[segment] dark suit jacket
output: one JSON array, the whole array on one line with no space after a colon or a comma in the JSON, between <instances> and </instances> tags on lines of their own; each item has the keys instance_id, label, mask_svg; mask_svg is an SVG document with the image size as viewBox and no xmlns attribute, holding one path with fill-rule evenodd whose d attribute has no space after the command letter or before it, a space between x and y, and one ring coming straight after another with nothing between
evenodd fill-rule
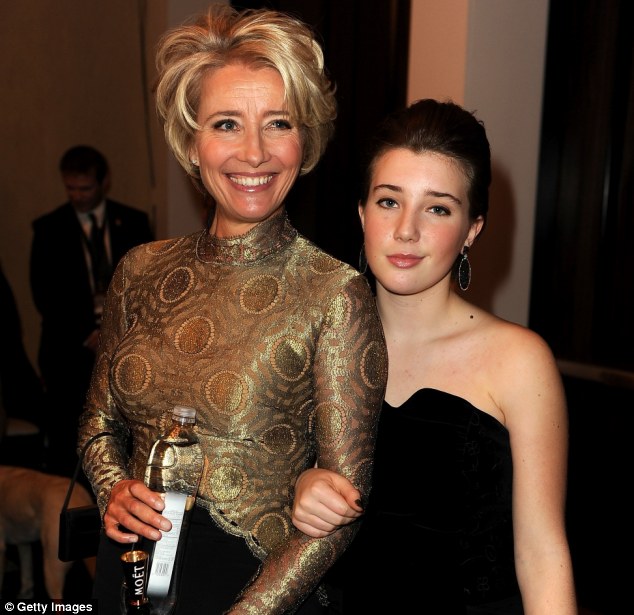
<instances>
[{"instance_id":1,"label":"dark suit jacket","mask_svg":"<svg viewBox=\"0 0 634 615\"><path fill-rule=\"evenodd\" d=\"M83 342L96 327L89 271L85 258L82 229L71 203L67 203L34 220L30 268L30 279L33 298L42 320L39 360L40 370L46 384L55 386L52 380L63 377L84 380L92 368L93 354L83 347ZM110 200L106 200L106 215L108 222L113 269L125 253L134 246L151 241L153 237L147 213Z\"/></svg>"}]
</instances>

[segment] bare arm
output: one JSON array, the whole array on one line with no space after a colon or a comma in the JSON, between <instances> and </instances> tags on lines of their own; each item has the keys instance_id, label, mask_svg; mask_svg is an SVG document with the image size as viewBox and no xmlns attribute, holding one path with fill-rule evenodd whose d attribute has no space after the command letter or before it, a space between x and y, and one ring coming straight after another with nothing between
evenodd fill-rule
<instances>
[{"instance_id":1,"label":"bare arm","mask_svg":"<svg viewBox=\"0 0 634 615\"><path fill-rule=\"evenodd\" d=\"M526 615L573 615L577 613L572 567L565 527L565 508L568 442L568 423L564 392L557 366L548 347L540 338L530 331L516 331L517 338L505 346L511 355L505 363L511 368L499 379L500 385L498 402L505 413L510 436L514 468L513 491L513 513L516 569Z\"/></svg>"}]
</instances>

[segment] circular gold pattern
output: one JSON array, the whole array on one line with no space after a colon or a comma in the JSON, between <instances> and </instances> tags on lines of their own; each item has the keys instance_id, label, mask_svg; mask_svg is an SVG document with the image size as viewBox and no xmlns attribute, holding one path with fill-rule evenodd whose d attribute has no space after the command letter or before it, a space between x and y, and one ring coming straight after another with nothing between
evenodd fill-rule
<instances>
[{"instance_id":1,"label":"circular gold pattern","mask_svg":"<svg viewBox=\"0 0 634 615\"><path fill-rule=\"evenodd\" d=\"M178 245L184 241L184 237L174 239L162 240L155 241L147 244L147 253L155 255L164 254L169 252L175 249Z\"/></svg>"},{"instance_id":2,"label":"circular gold pattern","mask_svg":"<svg viewBox=\"0 0 634 615\"><path fill-rule=\"evenodd\" d=\"M387 357L383 346L376 341L372 341L364 350L361 359L361 375L365 384L370 388L375 389L383 385L384 381L384 376L387 370Z\"/></svg>"},{"instance_id":3,"label":"circular gold pattern","mask_svg":"<svg viewBox=\"0 0 634 615\"><path fill-rule=\"evenodd\" d=\"M269 310L278 302L280 294L280 284L278 279L271 275L261 275L253 278L244 285L240 292L240 305L244 311L250 314L261 314Z\"/></svg>"},{"instance_id":4,"label":"circular gold pattern","mask_svg":"<svg viewBox=\"0 0 634 615\"><path fill-rule=\"evenodd\" d=\"M271 353L271 362L276 373L282 378L287 381L293 382L301 379L310 367L310 355L308 349L303 340L289 336L277 340L274 344Z\"/></svg>"},{"instance_id":5,"label":"circular gold pattern","mask_svg":"<svg viewBox=\"0 0 634 615\"><path fill-rule=\"evenodd\" d=\"M248 395L248 388L246 383L235 372L225 371L216 373L209 379L205 386L205 395L207 400L213 407L217 411L225 415L235 415L239 413L244 409Z\"/></svg>"},{"instance_id":6,"label":"circular gold pattern","mask_svg":"<svg viewBox=\"0 0 634 615\"><path fill-rule=\"evenodd\" d=\"M331 304L327 316L327 322L328 326L334 329L346 327L349 325L352 313L352 306L349 296L339 293Z\"/></svg>"},{"instance_id":7,"label":"circular gold pattern","mask_svg":"<svg viewBox=\"0 0 634 615\"><path fill-rule=\"evenodd\" d=\"M323 252L316 251L311 254L308 264L312 271L317 274L330 274L343 266L343 263Z\"/></svg>"},{"instance_id":8,"label":"circular gold pattern","mask_svg":"<svg viewBox=\"0 0 634 615\"><path fill-rule=\"evenodd\" d=\"M340 407L333 403L328 402L319 405L316 410L316 414L319 418L318 425L318 431L316 435L318 440L331 444L340 440L344 433L347 425L346 414Z\"/></svg>"},{"instance_id":9,"label":"circular gold pattern","mask_svg":"<svg viewBox=\"0 0 634 615\"><path fill-rule=\"evenodd\" d=\"M174 337L174 342L175 346L180 352L191 355L198 354L208 349L212 344L214 337L214 323L209 319L201 316L197 316L187 320L180 325Z\"/></svg>"},{"instance_id":10,"label":"circular gold pattern","mask_svg":"<svg viewBox=\"0 0 634 615\"><path fill-rule=\"evenodd\" d=\"M136 354L130 354L121 358L117 363L114 369L114 376L116 385L119 390L129 395L138 395L144 392L148 387L151 381L152 375L152 370L150 362L143 356Z\"/></svg>"},{"instance_id":11,"label":"circular gold pattern","mask_svg":"<svg viewBox=\"0 0 634 615\"><path fill-rule=\"evenodd\" d=\"M289 455L295 450L297 443L297 436L291 426L284 424L279 424L268 429L261 435L261 445L269 452L278 455Z\"/></svg>"},{"instance_id":12,"label":"circular gold pattern","mask_svg":"<svg viewBox=\"0 0 634 615\"><path fill-rule=\"evenodd\" d=\"M326 570L334 563L336 555L332 545L324 540L312 540L302 545L296 559L296 565L299 570L299 574L308 578L313 570Z\"/></svg>"},{"instance_id":13,"label":"circular gold pattern","mask_svg":"<svg viewBox=\"0 0 634 615\"><path fill-rule=\"evenodd\" d=\"M193 286L194 280L194 274L191 268L187 267L178 267L168 274L161 285L160 290L160 297L163 302L168 303L173 303L183 298Z\"/></svg>"},{"instance_id":14,"label":"circular gold pattern","mask_svg":"<svg viewBox=\"0 0 634 615\"><path fill-rule=\"evenodd\" d=\"M231 465L224 465L213 470L210 474L209 483L212 496L216 501L221 502L233 501L239 497L247 486L248 479L245 473L238 467Z\"/></svg>"},{"instance_id":15,"label":"circular gold pattern","mask_svg":"<svg viewBox=\"0 0 634 615\"><path fill-rule=\"evenodd\" d=\"M274 513L270 513L260 518L253 528L252 534L268 554L271 550L276 546L282 542L288 536L289 530L289 526L288 519L280 514Z\"/></svg>"}]
</instances>

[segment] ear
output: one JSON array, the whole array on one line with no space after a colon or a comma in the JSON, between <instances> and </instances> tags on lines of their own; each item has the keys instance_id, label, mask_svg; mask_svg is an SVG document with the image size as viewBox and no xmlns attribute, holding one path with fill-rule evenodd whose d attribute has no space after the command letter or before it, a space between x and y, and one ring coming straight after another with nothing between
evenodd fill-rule
<instances>
[{"instance_id":1,"label":"ear","mask_svg":"<svg viewBox=\"0 0 634 615\"><path fill-rule=\"evenodd\" d=\"M198 166L199 164L199 158L197 150L194 143L192 143L192 144L188 149L188 157L190 161L193 165Z\"/></svg>"},{"instance_id":2,"label":"ear","mask_svg":"<svg viewBox=\"0 0 634 615\"><path fill-rule=\"evenodd\" d=\"M484 219L482 216L478 216L471 224L469 230L465 243L467 245L470 247L472 245L482 229L484 224Z\"/></svg>"},{"instance_id":3,"label":"ear","mask_svg":"<svg viewBox=\"0 0 634 615\"><path fill-rule=\"evenodd\" d=\"M363 231L364 229L364 222L365 208L363 204L359 200L358 205L358 213L360 218L362 229Z\"/></svg>"}]
</instances>

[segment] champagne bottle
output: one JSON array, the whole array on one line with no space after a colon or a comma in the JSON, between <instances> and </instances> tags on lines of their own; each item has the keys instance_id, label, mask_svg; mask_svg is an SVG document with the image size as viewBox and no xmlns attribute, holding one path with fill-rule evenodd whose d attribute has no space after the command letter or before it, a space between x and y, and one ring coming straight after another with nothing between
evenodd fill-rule
<instances>
[{"instance_id":1,"label":"champagne bottle","mask_svg":"<svg viewBox=\"0 0 634 615\"><path fill-rule=\"evenodd\" d=\"M124 601L124 605L122 611L126 615L151 615L149 601L146 594L146 585L148 566L148 552L140 550L133 550L125 553L121 556L121 562L123 567L124 577L123 595Z\"/></svg>"},{"instance_id":2,"label":"champagne bottle","mask_svg":"<svg viewBox=\"0 0 634 615\"><path fill-rule=\"evenodd\" d=\"M165 431L154 443L149 454L145 475L145 483L151 490L161 493L166 505L162 513L172 524L172 530L162 533L160 541L142 540L140 548L147 551L149 555L149 569L147 591L152 615L167 615L173 611L176 604L178 587L188 528L203 468L203 456L199 441L194 429L197 410L177 405L172 412L171 422Z\"/></svg>"}]
</instances>

